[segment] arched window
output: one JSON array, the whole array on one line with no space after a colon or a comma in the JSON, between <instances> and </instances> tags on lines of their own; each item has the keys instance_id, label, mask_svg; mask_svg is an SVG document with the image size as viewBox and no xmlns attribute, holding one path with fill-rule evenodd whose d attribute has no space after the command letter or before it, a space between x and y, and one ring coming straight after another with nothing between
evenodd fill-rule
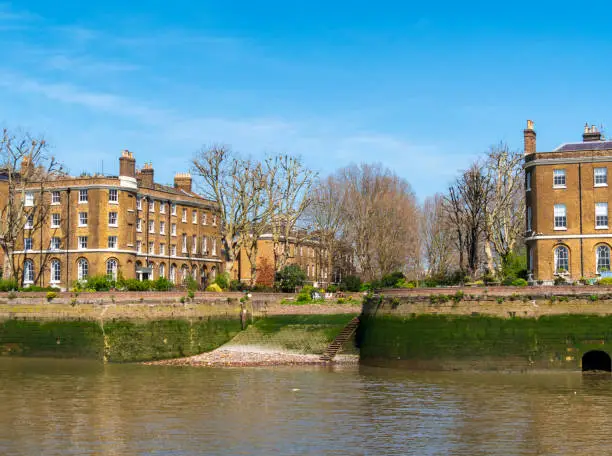
<instances>
[{"instance_id":1,"label":"arched window","mask_svg":"<svg viewBox=\"0 0 612 456\"><path fill-rule=\"evenodd\" d=\"M601 245L597 247L596 251L597 269L597 274L605 271L610 271L610 248L606 245Z\"/></svg>"},{"instance_id":2,"label":"arched window","mask_svg":"<svg viewBox=\"0 0 612 456\"><path fill-rule=\"evenodd\" d=\"M32 260L27 260L24 262L23 271L23 280L24 284L32 284L34 281L34 264Z\"/></svg>"},{"instance_id":3,"label":"arched window","mask_svg":"<svg viewBox=\"0 0 612 456\"><path fill-rule=\"evenodd\" d=\"M189 275L189 268L185 265L183 265L181 269L181 278L182 282L185 282L187 279Z\"/></svg>"},{"instance_id":4,"label":"arched window","mask_svg":"<svg viewBox=\"0 0 612 456\"><path fill-rule=\"evenodd\" d=\"M151 272L149 278L149 280L154 280L154 270L155 266L153 262L149 261L147 264L147 267L150 268Z\"/></svg>"},{"instance_id":5,"label":"arched window","mask_svg":"<svg viewBox=\"0 0 612 456\"><path fill-rule=\"evenodd\" d=\"M162 278L165 278L165 264L163 263L162 262L159 266L159 272L158 276Z\"/></svg>"},{"instance_id":6,"label":"arched window","mask_svg":"<svg viewBox=\"0 0 612 456\"><path fill-rule=\"evenodd\" d=\"M61 280L61 264L59 260L55 259L54 258L51 262L50 269L51 272L50 283L59 283Z\"/></svg>"},{"instance_id":7,"label":"arched window","mask_svg":"<svg viewBox=\"0 0 612 456\"><path fill-rule=\"evenodd\" d=\"M112 258L106 261L106 273L108 278L115 281L117 280L118 266L118 262L116 259Z\"/></svg>"},{"instance_id":8,"label":"arched window","mask_svg":"<svg viewBox=\"0 0 612 456\"><path fill-rule=\"evenodd\" d=\"M209 281L214 281L216 277L216 272L217 274L216 268L214 265L211 269L209 279L211 280Z\"/></svg>"},{"instance_id":9,"label":"arched window","mask_svg":"<svg viewBox=\"0 0 612 456\"><path fill-rule=\"evenodd\" d=\"M86 280L88 276L88 272L89 268L88 261L84 258L82 258L78 260L77 267L78 272L77 276L79 281Z\"/></svg>"},{"instance_id":10,"label":"arched window","mask_svg":"<svg viewBox=\"0 0 612 456\"><path fill-rule=\"evenodd\" d=\"M555 270L556 273L563 273L569 271L569 251L567 247L563 246L559 246L554 250Z\"/></svg>"},{"instance_id":11,"label":"arched window","mask_svg":"<svg viewBox=\"0 0 612 456\"><path fill-rule=\"evenodd\" d=\"M170 280L172 283L176 283L176 265L174 264L173 263L170 267Z\"/></svg>"},{"instance_id":12,"label":"arched window","mask_svg":"<svg viewBox=\"0 0 612 456\"><path fill-rule=\"evenodd\" d=\"M197 266L193 266L192 271L192 278L195 280L197 280L198 276L198 270Z\"/></svg>"}]
</instances>

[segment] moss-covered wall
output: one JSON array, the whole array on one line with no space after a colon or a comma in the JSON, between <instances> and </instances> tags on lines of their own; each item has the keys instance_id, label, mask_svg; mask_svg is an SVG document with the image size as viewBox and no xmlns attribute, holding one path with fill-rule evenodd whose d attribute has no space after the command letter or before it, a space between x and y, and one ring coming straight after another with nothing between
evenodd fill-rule
<instances>
[{"instance_id":1,"label":"moss-covered wall","mask_svg":"<svg viewBox=\"0 0 612 456\"><path fill-rule=\"evenodd\" d=\"M145 321L131 320L111 320L103 323L92 321L59 320L53 321L9 320L0 321L0 355L35 356L72 357L102 359L112 362L126 362L164 359L192 355L214 349L228 341L240 331L240 321L236 318L232 319L209 317L188 320L182 319Z\"/></svg>"},{"instance_id":2,"label":"moss-covered wall","mask_svg":"<svg viewBox=\"0 0 612 456\"><path fill-rule=\"evenodd\" d=\"M534 369L543 368L580 369L582 355L591 350L603 350L612 355L612 315L566 314L557 314L528 317L504 317L477 313L473 315L427 314L409 314L401 312L397 300L375 312L381 300L367 303L358 334L361 360L365 363L403 366L415 368L456 369Z\"/></svg>"}]
</instances>

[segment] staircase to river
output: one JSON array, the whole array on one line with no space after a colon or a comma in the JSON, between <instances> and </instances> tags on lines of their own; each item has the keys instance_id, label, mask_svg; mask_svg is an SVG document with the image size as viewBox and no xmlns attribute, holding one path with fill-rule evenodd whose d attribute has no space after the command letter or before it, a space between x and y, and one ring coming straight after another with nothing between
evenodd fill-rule
<instances>
[{"instance_id":1,"label":"staircase to river","mask_svg":"<svg viewBox=\"0 0 612 456\"><path fill-rule=\"evenodd\" d=\"M333 359L340 350L344 344L344 343L348 341L358 328L359 322L359 317L354 317L342 330L330 345L326 349L322 355L320 359L326 362L332 361Z\"/></svg>"}]
</instances>

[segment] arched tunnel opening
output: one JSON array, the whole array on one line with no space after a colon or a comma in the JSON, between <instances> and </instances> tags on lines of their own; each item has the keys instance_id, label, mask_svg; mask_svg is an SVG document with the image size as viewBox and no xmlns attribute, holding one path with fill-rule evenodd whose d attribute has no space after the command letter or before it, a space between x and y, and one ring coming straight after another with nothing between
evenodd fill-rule
<instances>
[{"instance_id":1,"label":"arched tunnel opening","mask_svg":"<svg viewBox=\"0 0 612 456\"><path fill-rule=\"evenodd\" d=\"M607 372L612 372L612 359L609 354L604 351L598 350L594 350L588 352L583 355L582 360L582 372L594 371Z\"/></svg>"}]
</instances>

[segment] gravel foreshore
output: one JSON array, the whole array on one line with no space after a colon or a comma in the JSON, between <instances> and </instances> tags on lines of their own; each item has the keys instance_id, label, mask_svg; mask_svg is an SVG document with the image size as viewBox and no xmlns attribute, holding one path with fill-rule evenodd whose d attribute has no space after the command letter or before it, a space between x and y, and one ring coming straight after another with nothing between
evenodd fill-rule
<instances>
[{"instance_id":1,"label":"gravel foreshore","mask_svg":"<svg viewBox=\"0 0 612 456\"><path fill-rule=\"evenodd\" d=\"M142 363L148 365L189 366L212 367L245 367L268 366L305 365L353 365L358 363L358 355L337 355L332 362L322 362L319 355L290 353L281 351L250 346L230 346L189 357L147 362Z\"/></svg>"}]
</instances>

